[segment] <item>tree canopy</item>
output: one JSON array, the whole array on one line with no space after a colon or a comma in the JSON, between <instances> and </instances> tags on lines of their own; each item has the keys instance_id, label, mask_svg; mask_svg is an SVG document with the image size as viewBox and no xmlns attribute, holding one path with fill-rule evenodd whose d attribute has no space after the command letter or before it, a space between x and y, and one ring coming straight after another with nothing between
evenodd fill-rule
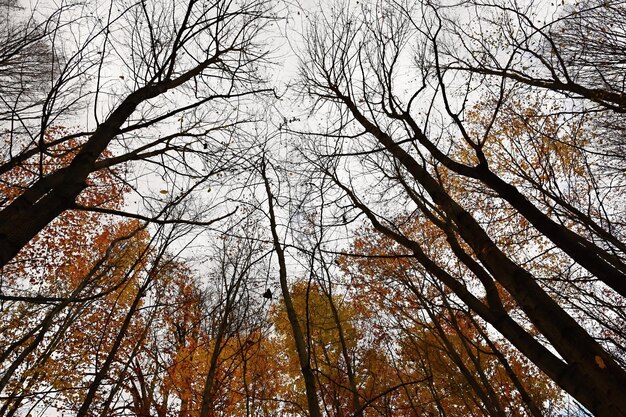
<instances>
[{"instance_id":1,"label":"tree canopy","mask_svg":"<svg viewBox=\"0 0 626 417\"><path fill-rule=\"evenodd\" d=\"M273 1L117 0L28 4L19 0L0 0L0 416L48 415L164 417L255 416L600 416L626 416L626 239L625 235L626 139L626 4L623 0L545 1L323 1L315 5Z\"/></svg>"}]
</instances>

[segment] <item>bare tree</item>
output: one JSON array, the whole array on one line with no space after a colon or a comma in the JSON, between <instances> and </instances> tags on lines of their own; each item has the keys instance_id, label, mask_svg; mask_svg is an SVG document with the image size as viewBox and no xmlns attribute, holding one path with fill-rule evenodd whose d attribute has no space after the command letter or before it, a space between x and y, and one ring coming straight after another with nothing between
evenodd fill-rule
<instances>
[{"instance_id":1,"label":"bare tree","mask_svg":"<svg viewBox=\"0 0 626 417\"><path fill-rule=\"evenodd\" d=\"M304 381L309 415L313 417L319 417L322 415L316 387L316 380L312 365L312 361L309 346L303 330L300 323L298 315L294 307L289 287L287 264L284 248L284 244L281 240L279 234L279 229L275 207L275 197L270 180L268 169L268 163L265 158L260 161L260 175L262 179L267 197L268 211L267 211L270 223L270 229L273 244L279 266L279 280L282 294L296 348L300 368Z\"/></svg>"},{"instance_id":2,"label":"bare tree","mask_svg":"<svg viewBox=\"0 0 626 417\"><path fill-rule=\"evenodd\" d=\"M126 6L112 2L103 12L101 4L92 5L94 17L85 16L76 19L71 11L60 12L50 36L51 49L62 47L76 52L65 55L59 69L50 73L51 81L35 127L26 126L19 132L11 131L1 171L7 173L33 159L40 161L58 145L74 139L71 160L54 172L46 172L39 165L37 177L23 187L23 192L5 204L0 215L2 224L1 265L6 264L32 238L63 211L74 208L86 208L77 198L88 186L90 176L97 171L140 160L146 161L165 178L177 178L177 184L171 184L171 202L179 202L229 166L233 130L246 119L233 116L245 98L263 91L257 69L266 54L257 42L258 36L272 17L269 5L264 2L235 3L231 1L210 3L172 1L168 3L139 3ZM48 141L45 134L53 124L71 122L70 116L77 113L93 127ZM77 30L76 45L65 44L65 35L72 30ZM85 20L99 22L92 31L86 31ZM6 123L13 124L21 118L22 114L13 114ZM156 220L166 215L157 209ZM118 73L112 74L112 65L118 65ZM18 230L13 224L22 224Z\"/></svg>"},{"instance_id":3,"label":"bare tree","mask_svg":"<svg viewBox=\"0 0 626 417\"><path fill-rule=\"evenodd\" d=\"M511 159L526 157L526 171L544 169L545 156L532 165L527 147L506 138L503 126L506 107L517 106L517 114L524 115L517 89L500 76L493 81L477 79L470 70L454 68L442 61L446 53L458 46L480 57L490 55L480 44L489 42L486 25L473 32L464 32L467 38L450 36L449 28L467 27L447 16L459 14L465 6L438 7L426 2L412 6L400 2L390 6L377 2L360 5L355 12L342 3L311 20L302 55L301 76L303 91L318 98L316 109L331 118L330 127L312 136L310 160L346 195L344 205L367 216L374 228L406 248L428 273L442 283L484 320L492 325L561 387L597 415L624 415L626 406L618 393L626 381L622 362L578 313L570 313L570 306L557 292L555 282L574 300L586 297L578 282L586 280L620 298L626 294L623 244L619 238L619 215L604 217L606 229L589 217L572 224L561 220L537 196L546 190L539 184L530 184L506 169ZM427 236L410 236L396 220L405 207L396 207L401 201L408 211L406 224L422 218L447 241L446 254L459 260L459 269L452 268L445 256L429 249ZM493 98L483 129L477 129L470 121L480 95ZM540 338L531 333L504 307L499 287L514 299L517 313L540 333ZM576 147L545 122L537 136L571 149ZM607 208L597 200L588 203L599 213ZM578 204L561 189L561 202ZM580 95L614 110L617 102L606 103ZM559 356L549 352L543 344L547 341ZM559 174L552 164L551 179ZM550 87L538 83L539 92ZM470 50L470 39L479 45ZM495 150L504 142L504 153ZM515 13L521 19L528 15Z\"/></svg>"}]
</instances>

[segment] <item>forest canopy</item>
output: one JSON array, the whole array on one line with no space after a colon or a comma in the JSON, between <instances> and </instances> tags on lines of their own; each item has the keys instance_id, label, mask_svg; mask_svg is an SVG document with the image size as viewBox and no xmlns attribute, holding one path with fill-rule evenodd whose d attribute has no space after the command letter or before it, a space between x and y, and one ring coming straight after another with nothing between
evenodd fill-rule
<instances>
[{"instance_id":1,"label":"forest canopy","mask_svg":"<svg viewBox=\"0 0 626 417\"><path fill-rule=\"evenodd\" d=\"M572 416L626 417L626 122L626 2L622 0L546 1L329 0L314 4L261 0L88 0L30 3L20 0L0 0L0 416L90 416L177 417Z\"/></svg>"}]
</instances>

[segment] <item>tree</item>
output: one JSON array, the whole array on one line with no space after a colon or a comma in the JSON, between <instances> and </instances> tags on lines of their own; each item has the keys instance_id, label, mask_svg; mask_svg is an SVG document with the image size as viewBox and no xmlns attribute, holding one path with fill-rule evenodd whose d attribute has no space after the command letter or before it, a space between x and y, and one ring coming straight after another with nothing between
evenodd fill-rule
<instances>
[{"instance_id":1,"label":"tree","mask_svg":"<svg viewBox=\"0 0 626 417\"><path fill-rule=\"evenodd\" d=\"M350 322L349 312L347 311L350 307L338 309L332 306L325 294L315 282L300 281L291 285L290 292L294 308L300 327L306 330L306 343L317 381L316 386L320 393L320 401L324 406L326 414L336 416L351 415L357 411L354 407L347 377L346 364L343 354L343 346L339 338L340 328L345 348L350 352L354 351L358 338L358 334ZM291 327L284 304L279 304L271 314L280 342L281 348L288 352L290 377L302 384L302 380L298 377L300 373L296 348L291 335ZM300 403L306 408L306 398L298 398L296 391L293 401ZM335 319L334 311L339 312L339 326Z\"/></svg>"},{"instance_id":2,"label":"tree","mask_svg":"<svg viewBox=\"0 0 626 417\"><path fill-rule=\"evenodd\" d=\"M78 395L69 402L79 416L100 408L105 415L120 390L120 382L144 341L142 337L128 338L153 321L139 314L160 270L167 246L181 233L165 226L176 224L208 226L233 214L233 210L216 198L192 198L197 191L209 192L226 172L232 173L246 149L231 138L247 119L233 116L233 111L248 98L270 90L264 88L259 69L266 59L259 36L274 17L269 2L142 2L130 5L114 1L104 3L61 4L47 15L34 11L24 24L3 17L3 35L8 41L0 52L0 84L2 100L2 204L0 208L0 253L4 277L1 286L3 307L10 307L3 338L1 389L12 414L42 381ZM64 353L85 367L93 366L93 379L82 373L50 382L39 369L54 368L49 359ZM111 216L123 216L155 224L160 228L151 237L158 246L147 245L144 251L131 251L129 242L147 226L132 222L134 232ZM77 345L60 343L65 330L74 333L68 341L101 339L95 352L79 358ZM137 185L147 168L155 174L157 190L148 190ZM132 192L144 209L136 213L123 204L122 196ZM121 257L130 256L120 267L119 281L106 282ZM33 326L21 328L16 324L28 317ZM21 371L25 364L35 364L33 373ZM102 393L107 382L113 386L107 397ZM65 123L81 127L73 129L57 127ZM108 325L98 322L104 315L110 318ZM83 335L77 325L89 324ZM96 306L91 314L84 309Z\"/></svg>"},{"instance_id":3,"label":"tree","mask_svg":"<svg viewBox=\"0 0 626 417\"><path fill-rule=\"evenodd\" d=\"M308 348L307 344L291 294L289 289L286 259L283 243L279 236L278 226L276 212L274 208L275 202L275 198L270 181L267 161L264 154L263 158L260 162L260 175L263 181L266 197L267 195L268 214L270 225L271 237L279 268L279 281L286 311L296 349L297 356L300 369L304 382L307 401L307 407L308 411L312 417L321 417L321 410L317 395L317 389L311 361L311 353Z\"/></svg>"},{"instance_id":4,"label":"tree","mask_svg":"<svg viewBox=\"0 0 626 417\"><path fill-rule=\"evenodd\" d=\"M451 292L423 273L419 265L411 257L402 255L403 248L387 238L370 234L366 229L355 242L350 256L343 256L339 263L355 287L353 303L365 306L370 321L387 343L401 346L395 358L397 378L401 381L416 381L398 392L406 392L409 397L400 396L398 408L420 415L424 413L494 415L549 415L559 407L559 391L549 380L502 340L495 340L471 312L467 311ZM444 241L438 235L437 231L427 224L417 222L406 226L407 235L430 234L430 247L433 253L445 251Z\"/></svg>"},{"instance_id":5,"label":"tree","mask_svg":"<svg viewBox=\"0 0 626 417\"><path fill-rule=\"evenodd\" d=\"M143 227L135 221L113 222L109 216L93 213L75 211L64 213L28 244L12 262L3 268L3 286L0 298L4 310L2 348L3 377L0 384L14 402L6 401L3 408L15 412L20 404L43 379L43 369L50 363L52 357L64 348L62 336L79 322L87 329L89 320L81 321L87 305L95 306L104 299L110 300L133 281L128 271L141 260L140 252L131 244L144 235ZM24 185L31 181L40 166L47 172L57 169L72 157L73 145L69 142L50 148L50 156L37 163L27 164L2 175L2 194L9 200L18 195ZM113 170L102 170L90 181L80 201L103 207L118 208L122 206L125 187L117 179ZM47 133L46 139L52 141L56 136L65 134L68 129L56 128ZM102 311L95 307L92 319L100 320ZM29 369L24 369L25 364L30 364Z\"/></svg>"},{"instance_id":6,"label":"tree","mask_svg":"<svg viewBox=\"0 0 626 417\"><path fill-rule=\"evenodd\" d=\"M593 277L597 289L605 288L617 297L625 295L622 243L602 226L590 233L588 227L596 222L593 215L575 225L561 222L550 210L535 199L534 188L511 185L508 172L499 172L488 151L492 144L490 130L505 114L501 110L521 98L516 87L500 79L476 81L471 72L456 69L456 78L441 57L455 46L446 33L457 8L438 8L426 3L417 6L369 4L360 5L358 14L341 5L311 21L302 55L301 80L304 90L318 99L318 108L333 119L329 129L312 136L328 138L309 147L316 154L307 158L345 194L343 206L364 214L376 229L405 248L429 275L443 284L485 321L493 326L560 386L596 415L624 415L626 405L617 393L626 381L626 374L618 358L551 292L550 282L563 282L574 293L577 280ZM412 211L409 220L422 218L435 227L447 246L446 252L460 261L461 270L454 268L429 250L427 236L408 237L389 209L387 198L405 201ZM533 240L533 256L514 253L498 241L499 230L491 226L494 211L484 212L483 202L505 208L517 221L526 221ZM467 117L475 92L494 98L487 130L477 134L469 129ZM540 248L548 242L545 253L566 260L554 264L550 276L527 261L543 254ZM499 287L515 302L515 313L532 325L532 332L505 308ZM349 163L337 160L353 156L361 159L363 170L346 173L339 168ZM609 215L611 229L619 235L619 220ZM509 236L523 229L509 222ZM417 85L412 90L400 87L401 81ZM540 339L546 340L559 356L548 351ZM478 32L469 39L484 40ZM362 184L378 184L365 191ZM479 57L484 50L470 50ZM380 201L387 204L382 215ZM596 200L590 203L602 211ZM537 84L538 94L545 87ZM370 196L381 195L376 202ZM420 78L407 75L409 70Z\"/></svg>"},{"instance_id":7,"label":"tree","mask_svg":"<svg viewBox=\"0 0 626 417\"><path fill-rule=\"evenodd\" d=\"M140 324L135 321L133 303L137 298L141 284L140 270L145 257L140 255L146 248L145 234L134 221L109 227L107 234L97 235L96 243L108 246L95 246L90 254L94 256L94 264L90 267L89 260L74 256L72 260L85 262L84 266L64 265L67 281L50 287L45 295L15 297L8 310L3 325L7 331L3 346L3 391L7 397L2 411L12 416L26 400L32 407L34 397L45 404L55 403L53 392L59 391L74 401L82 399L79 394L85 385L86 374L97 368L112 351L128 348L128 344L121 346L114 342L116 333L130 326L136 330ZM17 320L25 320L25 311L30 325L22 328L12 328ZM59 275L45 276L54 284ZM84 273L84 267L92 268Z\"/></svg>"},{"instance_id":8,"label":"tree","mask_svg":"<svg viewBox=\"0 0 626 417\"><path fill-rule=\"evenodd\" d=\"M4 266L49 223L68 209L87 209L77 201L90 178L100 170L142 160L162 170L163 177L179 178L177 184L164 192L173 194L167 206L158 208L155 215L140 218L162 222L171 212L171 204L185 202L191 193L230 167L241 150L228 139L235 128L244 121L228 117L231 99L239 105L246 97L263 91L257 69L266 55L257 43L257 37L271 18L269 5L263 2L201 4L195 1L150 3L142 2L127 7L112 1L105 16L100 16L102 5L94 5L93 14L75 20L71 11L60 10L50 37L60 43L66 32L89 26L96 28L76 39L75 52L64 58L59 70L51 72L47 99L40 105L39 124L34 130L24 127L25 131L9 130L9 138L0 172L8 172L31 160L42 159L50 147L72 140L78 141L75 155L61 168L46 174L40 170L38 177L26 186L21 194L6 202L0 213L0 266ZM50 144L45 141L45 133L53 123L92 103L95 127L60 137ZM112 109L103 111L101 97L112 93ZM123 69L121 74L110 77L108 67L117 64ZM17 112L6 122L11 126L26 116ZM129 41L110 35L117 31L127 32ZM192 217L191 221L201 224L211 224L209 220ZM166 93L172 97L155 106L154 99L165 97ZM170 94L184 93L191 101ZM174 18L171 24L163 24L170 16ZM214 110L218 111L218 117L208 116ZM92 94L81 93L92 88ZM104 156L107 149L112 157ZM83 20L94 24L85 26ZM171 123L175 116L179 123ZM18 230L13 224L22 224Z\"/></svg>"},{"instance_id":9,"label":"tree","mask_svg":"<svg viewBox=\"0 0 626 417\"><path fill-rule=\"evenodd\" d=\"M0 4L0 37L2 45L0 49L0 94L2 98L0 102L0 122L14 120L18 126L23 123L28 124L31 117L36 116L33 108L42 103L45 94L40 87L42 83L47 83L46 74L53 70L59 58L47 42L48 37L54 29L56 19L66 6L62 6L58 11L53 13L41 22L33 15L17 19L12 16L20 15L21 10L16 0L3 0ZM13 124L11 131L21 129Z\"/></svg>"},{"instance_id":10,"label":"tree","mask_svg":"<svg viewBox=\"0 0 626 417\"><path fill-rule=\"evenodd\" d=\"M307 26L298 45L301 62L297 86L307 114L265 100L261 111L251 102L270 97L265 81L267 30L278 19L272 4L261 0L201 2L180 0L94 3L89 1L1 15L0 78L0 311L0 415L29 414L41 404L84 416L271 416L287 414L349 416L553 415L563 411L565 392L578 402L574 412L626 417L626 369L625 340L626 254L623 201L624 122L623 1L587 1L573 5L503 2L337 2L316 13L301 13ZM16 2L0 0L2 9L18 11Z\"/></svg>"}]
</instances>

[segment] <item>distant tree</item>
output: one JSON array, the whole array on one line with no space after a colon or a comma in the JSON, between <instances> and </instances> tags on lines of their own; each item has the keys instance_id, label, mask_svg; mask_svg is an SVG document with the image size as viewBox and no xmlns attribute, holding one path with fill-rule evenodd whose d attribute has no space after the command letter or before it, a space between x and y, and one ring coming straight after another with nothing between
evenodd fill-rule
<instances>
[{"instance_id":1,"label":"distant tree","mask_svg":"<svg viewBox=\"0 0 626 417\"><path fill-rule=\"evenodd\" d=\"M0 5L0 121L14 121L11 130L22 131L22 124L30 124L33 117L37 117L36 109L45 99L45 90L43 86L47 84L52 76L60 58L47 39L54 32L55 20L62 11L64 7L41 21L34 15L22 9L16 0L1 0Z\"/></svg>"}]
</instances>

